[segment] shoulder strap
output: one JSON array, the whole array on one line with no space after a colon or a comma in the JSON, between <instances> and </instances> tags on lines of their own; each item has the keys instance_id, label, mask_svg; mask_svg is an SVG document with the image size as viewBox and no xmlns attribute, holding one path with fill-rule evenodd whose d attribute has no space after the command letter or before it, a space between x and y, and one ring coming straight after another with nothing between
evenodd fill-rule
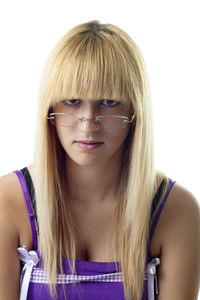
<instances>
[{"instance_id":1,"label":"shoulder strap","mask_svg":"<svg viewBox=\"0 0 200 300\"><path fill-rule=\"evenodd\" d=\"M21 185L25 200L30 221L32 231L33 243L33 250L36 250L38 242L37 241L37 230L38 226L37 226L36 207L35 196L34 189L31 178L29 172L27 168L25 168L19 171L14 171L18 177L19 180Z\"/></svg>"},{"instance_id":2,"label":"shoulder strap","mask_svg":"<svg viewBox=\"0 0 200 300\"><path fill-rule=\"evenodd\" d=\"M31 205L35 216L36 226L37 224L37 230L38 228L37 211L36 206L35 189L33 184L32 179L29 172L27 167L26 167L22 169L21 168L21 172L26 183L27 189L28 189L29 197L31 201Z\"/></svg>"},{"instance_id":3,"label":"shoulder strap","mask_svg":"<svg viewBox=\"0 0 200 300\"><path fill-rule=\"evenodd\" d=\"M166 182L166 181L167 180L163 179L153 199L152 203L151 212L151 216L150 221L152 222L154 214L159 204L160 199L162 195L162 193L164 189Z\"/></svg>"},{"instance_id":4,"label":"shoulder strap","mask_svg":"<svg viewBox=\"0 0 200 300\"><path fill-rule=\"evenodd\" d=\"M149 254L150 246L150 245L154 232L159 219L160 215L165 204L168 196L172 188L175 183L176 182L170 179L169 180L167 190L160 204L160 206L159 203L159 201L163 191L165 184L164 179L162 182L154 198L152 203L151 216L151 223L149 236L147 249ZM154 214L154 213L158 206L158 210L155 215L155 217ZM152 221L153 215L154 217L154 219Z\"/></svg>"}]
</instances>

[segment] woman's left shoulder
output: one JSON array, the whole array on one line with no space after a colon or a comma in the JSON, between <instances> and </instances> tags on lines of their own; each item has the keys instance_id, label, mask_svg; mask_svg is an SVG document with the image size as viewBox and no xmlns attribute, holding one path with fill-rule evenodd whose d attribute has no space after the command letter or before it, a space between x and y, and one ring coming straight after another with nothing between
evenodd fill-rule
<instances>
[{"instance_id":1,"label":"woman's left shoulder","mask_svg":"<svg viewBox=\"0 0 200 300\"><path fill-rule=\"evenodd\" d=\"M170 245L170 240L171 242L170 236L175 238L177 236L183 243L189 242L189 238L191 239L196 236L196 241L200 230L200 207L198 202L194 195L186 188L179 184L175 183L172 188L169 194L164 207L161 220L162 220L163 245L166 247L166 243ZM192 242L190 245L192 246Z\"/></svg>"},{"instance_id":2,"label":"woman's left shoulder","mask_svg":"<svg viewBox=\"0 0 200 300\"><path fill-rule=\"evenodd\" d=\"M161 262L159 270L159 279L160 291L158 300L172 299L170 300L181 299L196 299L199 287L200 267L200 260L199 256L200 250L200 207L197 200L193 194L184 187L177 183L173 187L168 197L160 219L160 225L161 258Z\"/></svg>"},{"instance_id":3,"label":"woman's left shoulder","mask_svg":"<svg viewBox=\"0 0 200 300\"><path fill-rule=\"evenodd\" d=\"M174 215L179 214L179 217L182 213L186 218L186 216L191 217L194 213L197 217L199 213L199 208L200 208L197 200L195 197L188 189L177 183L176 182L173 186L171 191L166 202L166 209Z\"/></svg>"}]
</instances>

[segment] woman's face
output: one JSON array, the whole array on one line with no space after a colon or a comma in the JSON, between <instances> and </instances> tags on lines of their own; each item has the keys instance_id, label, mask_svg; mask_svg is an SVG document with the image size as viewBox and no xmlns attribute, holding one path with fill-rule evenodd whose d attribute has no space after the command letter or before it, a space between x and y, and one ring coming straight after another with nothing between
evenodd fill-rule
<instances>
[{"instance_id":1,"label":"woman's face","mask_svg":"<svg viewBox=\"0 0 200 300\"><path fill-rule=\"evenodd\" d=\"M53 111L55 113L63 113L67 115L56 115L56 128L59 139L68 157L76 163L82 166L88 166L96 164L101 164L113 158L122 158L123 143L128 133L130 125L128 123L123 129L123 118L117 118L112 116L124 116L131 120L131 112L125 105L118 101L110 100L91 100L69 99L61 102L56 105ZM104 116L108 115L111 117L106 117L96 122L92 119L96 116ZM76 115L80 115L80 120ZM111 129L110 127L116 127Z\"/></svg>"}]
</instances>

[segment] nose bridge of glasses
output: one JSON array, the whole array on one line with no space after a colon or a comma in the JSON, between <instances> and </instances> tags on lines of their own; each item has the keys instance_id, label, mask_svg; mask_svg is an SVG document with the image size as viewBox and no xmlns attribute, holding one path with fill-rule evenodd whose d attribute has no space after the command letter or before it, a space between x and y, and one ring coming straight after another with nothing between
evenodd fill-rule
<instances>
[{"instance_id":1,"label":"nose bridge of glasses","mask_svg":"<svg viewBox=\"0 0 200 300\"><path fill-rule=\"evenodd\" d=\"M97 113L97 107L95 101L85 101L84 105L83 105L81 110L80 113L79 122L80 120L79 126L82 130L86 131L97 130L99 129L99 124L96 123L95 117Z\"/></svg>"},{"instance_id":2,"label":"nose bridge of glasses","mask_svg":"<svg viewBox=\"0 0 200 300\"><path fill-rule=\"evenodd\" d=\"M94 118L90 118L80 117L79 120L79 124L77 124L80 129L86 132L89 131L95 131L100 129L100 125L99 122L97 123Z\"/></svg>"},{"instance_id":3,"label":"nose bridge of glasses","mask_svg":"<svg viewBox=\"0 0 200 300\"><path fill-rule=\"evenodd\" d=\"M88 120L93 120L97 114L97 103L94 103L97 101L93 101L92 100L88 101L84 101L84 102L81 108L80 114L86 122L87 119Z\"/></svg>"}]
</instances>

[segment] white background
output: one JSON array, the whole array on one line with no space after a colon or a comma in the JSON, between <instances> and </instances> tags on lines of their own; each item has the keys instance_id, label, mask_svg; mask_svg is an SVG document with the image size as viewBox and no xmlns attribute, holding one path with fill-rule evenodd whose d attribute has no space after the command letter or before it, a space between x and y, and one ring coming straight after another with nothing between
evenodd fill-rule
<instances>
[{"instance_id":1,"label":"white background","mask_svg":"<svg viewBox=\"0 0 200 300\"><path fill-rule=\"evenodd\" d=\"M63 1L59 0L31 1L26 0L10 1L1 1L0 8L0 109L0 176L32 163L34 132L38 90L41 74L44 64L51 50L66 31L77 24L95 19L105 23L111 23L124 29L135 41L139 46L145 59L150 79L154 112L155 151L156 157L156 166L188 189L200 200L199 172L200 168L200 145L199 141L200 121L200 17L199 1L155 0L119 1L110 0L92 1L87 0L79 1Z\"/></svg>"}]
</instances>

